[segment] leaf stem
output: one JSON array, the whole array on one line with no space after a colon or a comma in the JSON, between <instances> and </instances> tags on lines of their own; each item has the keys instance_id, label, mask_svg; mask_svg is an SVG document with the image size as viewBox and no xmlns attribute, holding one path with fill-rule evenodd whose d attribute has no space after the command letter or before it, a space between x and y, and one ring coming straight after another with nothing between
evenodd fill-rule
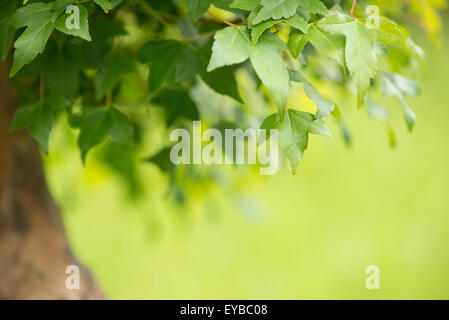
<instances>
[{"instance_id":1,"label":"leaf stem","mask_svg":"<svg viewBox=\"0 0 449 320\"><path fill-rule=\"evenodd\" d=\"M350 13L353 18L357 21L357 17L354 15L353 11L354 11L357 0L353 0L352 8L351 9Z\"/></svg>"},{"instance_id":2,"label":"leaf stem","mask_svg":"<svg viewBox=\"0 0 449 320\"><path fill-rule=\"evenodd\" d=\"M39 101L42 102L44 100L45 96L45 77L44 73L41 73L39 79Z\"/></svg>"},{"instance_id":3,"label":"leaf stem","mask_svg":"<svg viewBox=\"0 0 449 320\"><path fill-rule=\"evenodd\" d=\"M217 31L218 30L215 30L208 32L196 35L197 36L188 37L183 40L189 41L192 41L200 39L209 37L214 35Z\"/></svg>"},{"instance_id":4,"label":"leaf stem","mask_svg":"<svg viewBox=\"0 0 449 320\"><path fill-rule=\"evenodd\" d=\"M112 104L112 92L113 91L109 90L106 95L106 108L110 108Z\"/></svg>"},{"instance_id":5,"label":"leaf stem","mask_svg":"<svg viewBox=\"0 0 449 320\"><path fill-rule=\"evenodd\" d=\"M209 14L217 19L222 22L230 26L239 26L226 20L221 17L210 10L209 9L208 14Z\"/></svg>"}]
</instances>

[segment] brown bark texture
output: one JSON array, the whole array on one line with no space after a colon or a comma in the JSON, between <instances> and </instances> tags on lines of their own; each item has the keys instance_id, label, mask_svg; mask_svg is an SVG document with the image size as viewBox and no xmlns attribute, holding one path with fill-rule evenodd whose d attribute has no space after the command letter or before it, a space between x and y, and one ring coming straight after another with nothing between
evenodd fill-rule
<instances>
[{"instance_id":1,"label":"brown bark texture","mask_svg":"<svg viewBox=\"0 0 449 320\"><path fill-rule=\"evenodd\" d=\"M10 133L8 129L15 110L17 106L16 92L8 77L8 66L0 61L0 299L104 299L103 295L88 271L80 265L71 252L63 226L59 210L52 198L47 187L38 145L30 135L25 131ZM80 266L80 288L71 290L66 287L66 279L71 274L66 274L66 268L70 265Z\"/></svg>"}]
</instances>

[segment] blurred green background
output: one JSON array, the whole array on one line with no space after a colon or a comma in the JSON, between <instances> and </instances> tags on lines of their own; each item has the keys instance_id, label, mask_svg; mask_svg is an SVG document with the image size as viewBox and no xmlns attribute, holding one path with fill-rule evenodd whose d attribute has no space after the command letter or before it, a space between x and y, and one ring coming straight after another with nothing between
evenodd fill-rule
<instances>
[{"instance_id":1,"label":"blurred green background","mask_svg":"<svg viewBox=\"0 0 449 320\"><path fill-rule=\"evenodd\" d=\"M134 299L449 299L449 151L447 147L449 136L449 91L448 82L449 66L447 41L438 49L422 41L427 52L427 66L421 80L422 95L408 101L417 114L417 123L413 134L408 133L403 120L399 102L392 98L381 100L389 107L398 142L397 149L390 148L384 122L366 116L366 109L356 111L352 104L345 108L346 120L353 134L352 148L345 146L336 127L329 123L334 139L314 135L296 176L290 175L288 163L283 162L277 175L266 177L240 170L229 173L229 168L221 169L230 181L228 189L212 184L192 185L186 206L177 206L167 192L170 180L155 165L142 163L134 173L143 184L145 195L134 199L128 196L124 181L93 154L84 169L75 145L76 135L67 135L64 122L60 123L51 141L52 153L45 159L50 187L63 211L69 239L79 259L89 267L109 298ZM380 290L368 290L365 286L365 267L372 264L380 267ZM157 134L150 149L154 152L162 146Z\"/></svg>"}]
</instances>

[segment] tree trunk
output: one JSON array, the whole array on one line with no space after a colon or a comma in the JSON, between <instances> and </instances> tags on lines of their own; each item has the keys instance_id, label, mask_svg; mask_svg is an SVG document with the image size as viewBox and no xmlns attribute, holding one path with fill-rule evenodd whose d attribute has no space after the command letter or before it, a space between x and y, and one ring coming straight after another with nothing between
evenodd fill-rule
<instances>
[{"instance_id":1,"label":"tree trunk","mask_svg":"<svg viewBox=\"0 0 449 320\"><path fill-rule=\"evenodd\" d=\"M9 133L8 128L17 105L15 91L9 82L7 64L0 62L0 299L100 299L104 297L87 270L80 265L71 253L64 230L59 210L48 190L45 179L38 145L27 132ZM80 266L80 288L71 290L66 287L66 279L71 275L66 273L66 268L70 265Z\"/></svg>"}]
</instances>

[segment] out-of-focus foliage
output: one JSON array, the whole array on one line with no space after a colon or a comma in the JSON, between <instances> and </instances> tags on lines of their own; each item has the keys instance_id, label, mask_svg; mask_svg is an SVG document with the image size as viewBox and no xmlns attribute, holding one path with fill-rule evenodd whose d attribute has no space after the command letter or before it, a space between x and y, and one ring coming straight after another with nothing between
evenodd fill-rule
<instances>
[{"instance_id":1,"label":"out-of-focus foliage","mask_svg":"<svg viewBox=\"0 0 449 320\"><path fill-rule=\"evenodd\" d=\"M348 19L352 1L326 1L310 15L304 10L290 17L281 17L266 8L260 17L253 1L193 1L174 0L78 1L83 23L79 32L69 31L61 24L66 14L48 1L36 1L0 0L0 56L12 65L15 53L19 54L15 69L35 55L12 79L19 89L21 103L10 129L27 128L49 155L44 157L51 191L62 206L71 244L111 298L287 298L420 298L439 299L448 297L448 170L449 152L441 145L448 135L447 45L442 53L431 52L421 95L410 105L408 99L420 91L413 79L422 77L425 55L418 43L426 45L427 38L437 41L442 24L437 12L444 1L386 0L357 1L355 13L359 22ZM257 128L267 119L280 119L274 97L270 79L263 81L265 72L256 73L254 47L268 42L285 46L280 55L289 75L288 107L283 124L292 123L289 115L299 113L308 120L296 126L302 129L316 122L325 134L324 121L335 138L340 135L353 149L349 153L337 140L315 134L293 141L288 126L284 126L288 145L295 145L291 157L294 164L309 143L308 154L301 160L300 177L292 177L284 171L272 177L260 177L256 166L174 166L169 160L169 132L176 127L191 127L191 120L201 118L204 128ZM235 31L236 26L228 26L223 20L239 26L245 37L243 48L246 61L208 71L215 35ZM365 7L378 4L385 28L394 32L367 32L376 38L359 52L354 51L354 29L364 23ZM363 92L366 79L352 74L363 71L347 64L347 49L355 58L368 56L367 65L371 71L374 51L377 67L361 109L357 111L357 85ZM366 265L378 264L381 271L381 290L367 290L364 286ZM37 3L44 10L31 19L11 19L17 10ZM419 117L412 138L407 134L415 119L413 107ZM348 21L347 27L331 28L331 21ZM425 30L417 42L409 36L419 29ZM386 142L401 149L392 153ZM88 153L84 168L80 155ZM265 20L253 25L255 17Z\"/></svg>"},{"instance_id":2,"label":"out-of-focus foliage","mask_svg":"<svg viewBox=\"0 0 449 320\"><path fill-rule=\"evenodd\" d=\"M446 7L447 4L445 0L391 0L393 1L385 0L380 0L366 1L363 2L379 6L386 14L393 15L398 15L402 21L407 22L416 23L423 28L433 37L438 36L442 29L442 21L438 11Z\"/></svg>"}]
</instances>

